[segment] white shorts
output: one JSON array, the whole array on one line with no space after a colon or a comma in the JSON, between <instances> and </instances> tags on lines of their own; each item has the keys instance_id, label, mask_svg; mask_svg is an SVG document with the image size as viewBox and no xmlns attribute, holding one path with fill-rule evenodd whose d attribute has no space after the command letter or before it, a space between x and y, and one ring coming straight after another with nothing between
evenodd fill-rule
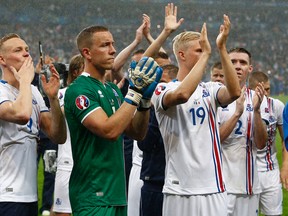
<instances>
[{"instance_id":1,"label":"white shorts","mask_svg":"<svg viewBox=\"0 0 288 216\"><path fill-rule=\"evenodd\" d=\"M133 164L132 168L131 169L129 178L128 195L128 202L127 215L130 216L135 216L139 215L140 209L141 189L142 185L143 187L143 182L140 178L141 168L142 167L136 164Z\"/></svg>"},{"instance_id":2,"label":"white shorts","mask_svg":"<svg viewBox=\"0 0 288 216\"><path fill-rule=\"evenodd\" d=\"M271 171L265 172L258 172L261 188L262 191L260 195L260 204L259 202L261 213L267 215L281 215L282 213L282 202L283 198L282 189L282 185L280 181L280 174L279 169L276 169Z\"/></svg>"},{"instance_id":3,"label":"white shorts","mask_svg":"<svg viewBox=\"0 0 288 216\"><path fill-rule=\"evenodd\" d=\"M227 196L226 192L222 193L219 193L203 195L179 196L181 195L164 194L163 209L163 216L189 216L193 215L202 216L227 216Z\"/></svg>"},{"instance_id":4,"label":"white shorts","mask_svg":"<svg viewBox=\"0 0 288 216\"><path fill-rule=\"evenodd\" d=\"M242 194L229 194L228 192L228 216L242 216L246 215L253 216L258 216L258 214L259 194L250 195Z\"/></svg>"},{"instance_id":5,"label":"white shorts","mask_svg":"<svg viewBox=\"0 0 288 216\"><path fill-rule=\"evenodd\" d=\"M71 173L71 171L61 170L57 170L56 173L55 182L54 197L53 208L53 212L64 213L72 213L69 197L69 181Z\"/></svg>"}]
</instances>

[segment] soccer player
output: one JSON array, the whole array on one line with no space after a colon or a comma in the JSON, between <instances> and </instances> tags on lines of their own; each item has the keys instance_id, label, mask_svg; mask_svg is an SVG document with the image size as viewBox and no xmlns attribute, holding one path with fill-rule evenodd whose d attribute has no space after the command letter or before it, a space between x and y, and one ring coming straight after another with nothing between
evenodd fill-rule
<instances>
[{"instance_id":1,"label":"soccer player","mask_svg":"<svg viewBox=\"0 0 288 216\"><path fill-rule=\"evenodd\" d=\"M210 73L210 80L213 82L219 82L223 84L225 84L224 81L224 71L223 73L221 62L216 62L212 65Z\"/></svg>"},{"instance_id":2,"label":"soccer player","mask_svg":"<svg viewBox=\"0 0 288 216\"><path fill-rule=\"evenodd\" d=\"M258 174L261 188L260 199L260 209L262 214L267 215L282 215L282 203L283 199L282 188L280 179L280 175L279 164L276 155L277 151L276 146L276 134L278 128L279 134L281 139L283 168L281 171L282 182L285 181L288 176L288 153L285 147L283 139L283 127L282 129L283 121L282 116L284 105L280 100L270 97L270 84L269 77L265 73L260 71L252 72L249 78L249 88L254 90L259 82L263 82L265 94L264 100L267 100L267 109L269 113L269 124L267 128L268 139L264 148L262 149L257 149L257 156L256 161L258 170Z\"/></svg>"},{"instance_id":3,"label":"soccer player","mask_svg":"<svg viewBox=\"0 0 288 216\"><path fill-rule=\"evenodd\" d=\"M154 108L152 105L150 112L149 124L147 133L145 139L137 142L138 146L143 152L143 156L140 179L143 181L143 185L141 189L141 201L140 216L158 216L162 215L163 198L163 194L162 192L164 183L165 173L165 153L163 140L160 132L158 123L155 114ZM178 71L178 67L172 64L167 64L162 67L163 71L161 82L167 83L175 79Z\"/></svg>"},{"instance_id":4,"label":"soccer player","mask_svg":"<svg viewBox=\"0 0 288 216\"><path fill-rule=\"evenodd\" d=\"M267 105L266 100L263 100L264 94L264 88L262 82L256 86L254 91L246 87L246 83L248 76L252 71L253 67L251 63L251 56L250 52L243 48L234 48L229 51L229 56L232 62L238 77L238 81L242 89L242 93L239 99L226 107L219 110L220 133L223 155L223 167L228 197L228 216L256 215L258 211L259 195L261 191L258 176L256 159L257 149L263 149L267 140L266 124L269 122L268 113L266 109Z\"/></svg>"},{"instance_id":5,"label":"soccer player","mask_svg":"<svg viewBox=\"0 0 288 216\"><path fill-rule=\"evenodd\" d=\"M64 143L66 139L66 130L65 121L61 111L57 95L60 85L60 78L58 73L53 65L49 66L52 74L48 82L43 74L41 78L43 89L49 100L50 105L50 109L47 108L42 96L36 87L30 84L34 77L34 68L32 59L29 53L29 48L25 41L16 34L12 33L7 35L0 39L0 64L3 74L0 83L0 161L1 164L0 169L1 174L0 177L1 186L0 197L0 216L7 216L15 215L28 216L38 216L37 193L37 147L40 129L55 143Z\"/></svg>"},{"instance_id":6,"label":"soccer player","mask_svg":"<svg viewBox=\"0 0 288 216\"><path fill-rule=\"evenodd\" d=\"M64 103L64 109L70 132L73 159L74 163L69 184L69 194L72 210L74 216L91 215L114 215L123 216L127 214L127 203L125 182L122 133L125 133L134 139L139 140L143 139L146 133L149 118L150 100L148 97L142 98L154 90L162 75L162 71L157 64L152 58L142 58L136 67L132 67L129 74L130 80L130 86L127 94L123 100L120 90L116 85L110 82L106 82L105 77L106 70L111 70L113 66L115 52L113 36L107 28L103 26L90 26L82 30L77 37L77 45L80 52L84 59L84 72L70 85L65 94Z\"/></svg>"},{"instance_id":7,"label":"soccer player","mask_svg":"<svg viewBox=\"0 0 288 216\"><path fill-rule=\"evenodd\" d=\"M206 24L204 22L201 33L188 31L178 34L173 41L173 50L178 63L179 69L177 76L177 80L166 84L162 83L158 85L152 97L152 101L164 143L166 160L165 181L163 189L164 196L163 209L163 215L167 216L178 215L184 216L197 215L227 215L227 211L225 187L222 171L221 149L218 125L216 119L217 107L227 105L239 97L241 91L235 71L226 50L226 42L230 28L230 22L228 16L224 15L224 23L221 25L219 34L216 41L219 52L224 73L226 86L213 82L204 83L200 82L202 78L209 58L211 54L211 48L207 36ZM168 37L170 32L164 29L159 36L151 46L146 52L151 52L152 48L157 46ZM168 5L166 8L166 14L177 14L177 7L176 9Z\"/></svg>"}]
</instances>

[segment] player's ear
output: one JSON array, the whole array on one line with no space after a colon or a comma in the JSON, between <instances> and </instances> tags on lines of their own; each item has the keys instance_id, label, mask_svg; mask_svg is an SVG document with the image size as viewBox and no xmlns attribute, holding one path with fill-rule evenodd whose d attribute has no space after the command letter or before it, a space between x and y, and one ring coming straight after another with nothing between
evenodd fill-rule
<instances>
[{"instance_id":1,"label":"player's ear","mask_svg":"<svg viewBox=\"0 0 288 216\"><path fill-rule=\"evenodd\" d=\"M6 63L5 62L3 55L0 54L0 63L1 65Z\"/></svg>"},{"instance_id":2,"label":"player's ear","mask_svg":"<svg viewBox=\"0 0 288 216\"><path fill-rule=\"evenodd\" d=\"M253 66L251 65L249 65L249 73L252 73L253 69Z\"/></svg>"},{"instance_id":3,"label":"player's ear","mask_svg":"<svg viewBox=\"0 0 288 216\"><path fill-rule=\"evenodd\" d=\"M91 55L90 50L89 48L83 48L82 50L82 54L84 58L89 59L87 60L91 59Z\"/></svg>"},{"instance_id":4,"label":"player's ear","mask_svg":"<svg viewBox=\"0 0 288 216\"><path fill-rule=\"evenodd\" d=\"M184 59L185 57L185 55L183 51L179 51L178 54L178 55L180 59Z\"/></svg>"}]
</instances>

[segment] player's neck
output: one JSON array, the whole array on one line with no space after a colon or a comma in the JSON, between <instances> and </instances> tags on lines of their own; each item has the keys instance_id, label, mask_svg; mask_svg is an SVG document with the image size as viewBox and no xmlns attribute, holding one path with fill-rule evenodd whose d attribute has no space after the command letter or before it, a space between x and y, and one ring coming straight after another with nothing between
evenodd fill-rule
<instances>
[{"instance_id":1,"label":"player's neck","mask_svg":"<svg viewBox=\"0 0 288 216\"><path fill-rule=\"evenodd\" d=\"M2 77L1 79L5 81L10 85L16 88L17 89L19 89L19 83L14 76L15 75L11 73L13 72L7 71L3 71Z\"/></svg>"},{"instance_id":2,"label":"player's neck","mask_svg":"<svg viewBox=\"0 0 288 216\"><path fill-rule=\"evenodd\" d=\"M98 80L103 83L105 82L105 71L103 72L96 69L98 68L93 67L89 66L91 67L85 65L84 72L88 73L90 76Z\"/></svg>"}]
</instances>

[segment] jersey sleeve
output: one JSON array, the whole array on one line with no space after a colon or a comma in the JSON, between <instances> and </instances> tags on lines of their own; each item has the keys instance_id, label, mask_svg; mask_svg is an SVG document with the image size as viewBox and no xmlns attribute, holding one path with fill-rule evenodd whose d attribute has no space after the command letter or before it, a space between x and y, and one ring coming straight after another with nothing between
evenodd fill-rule
<instances>
[{"instance_id":1,"label":"jersey sleeve","mask_svg":"<svg viewBox=\"0 0 288 216\"><path fill-rule=\"evenodd\" d=\"M10 101L9 97L8 96L7 92L5 88L1 88L0 91L0 104L1 104L6 101Z\"/></svg>"},{"instance_id":2,"label":"jersey sleeve","mask_svg":"<svg viewBox=\"0 0 288 216\"><path fill-rule=\"evenodd\" d=\"M49 110L49 109L46 105L42 95L41 94L38 89L38 88L33 85L31 85L32 90L33 100L35 99L37 102L40 108L40 112L48 112Z\"/></svg>"},{"instance_id":3,"label":"jersey sleeve","mask_svg":"<svg viewBox=\"0 0 288 216\"><path fill-rule=\"evenodd\" d=\"M59 89L58 96L60 107L64 106L64 101L65 93L67 88L62 88L64 89Z\"/></svg>"},{"instance_id":4,"label":"jersey sleeve","mask_svg":"<svg viewBox=\"0 0 288 216\"><path fill-rule=\"evenodd\" d=\"M65 114L69 114L75 118L82 123L86 118L86 117L94 111L100 108L99 101L99 95L97 94L93 94L93 92L88 88L90 87L81 86L77 86L77 84L69 86L65 94L64 101L65 105L64 110L65 108Z\"/></svg>"},{"instance_id":5,"label":"jersey sleeve","mask_svg":"<svg viewBox=\"0 0 288 216\"><path fill-rule=\"evenodd\" d=\"M155 110L159 110L160 109L165 110L165 109L162 102L163 98L167 91L172 90L173 90L178 86L174 84L176 83L175 82L172 82L168 83L159 83L156 88L151 99L152 103L154 106Z\"/></svg>"},{"instance_id":6,"label":"jersey sleeve","mask_svg":"<svg viewBox=\"0 0 288 216\"><path fill-rule=\"evenodd\" d=\"M213 98L215 98L216 104L218 108L219 106L224 107L228 107L226 106L221 106L220 102L219 103L218 97L218 93L221 87L222 88L224 85L221 83L217 82L213 82L209 81L211 82L206 82L205 84L210 90L211 91L212 91Z\"/></svg>"}]
</instances>

